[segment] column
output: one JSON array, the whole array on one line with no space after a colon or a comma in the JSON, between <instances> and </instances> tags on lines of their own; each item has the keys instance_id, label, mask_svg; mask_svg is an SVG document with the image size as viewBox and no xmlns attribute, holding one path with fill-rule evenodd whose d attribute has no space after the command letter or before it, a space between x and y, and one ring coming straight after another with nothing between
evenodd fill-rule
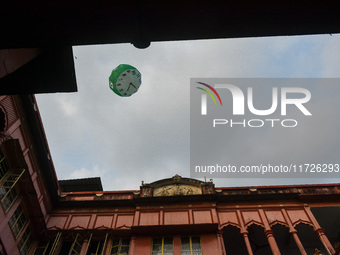
<instances>
[{"instance_id":1,"label":"column","mask_svg":"<svg viewBox=\"0 0 340 255\"><path fill-rule=\"evenodd\" d=\"M136 237L134 236L132 236L130 241L129 250L129 255L134 255L135 253L135 245Z\"/></svg>"},{"instance_id":2,"label":"column","mask_svg":"<svg viewBox=\"0 0 340 255\"><path fill-rule=\"evenodd\" d=\"M264 225L266 237L267 237L270 247L272 251L273 255L281 255L281 254L278 247L274 237L273 234L273 232L269 225L269 223L267 219L263 209L259 209L258 211Z\"/></svg>"},{"instance_id":3,"label":"column","mask_svg":"<svg viewBox=\"0 0 340 255\"><path fill-rule=\"evenodd\" d=\"M82 245L81 252L80 250L80 255L85 255L86 254L89 243L89 239L85 239Z\"/></svg>"},{"instance_id":4,"label":"column","mask_svg":"<svg viewBox=\"0 0 340 255\"><path fill-rule=\"evenodd\" d=\"M249 255L253 255L252 249L250 243L248 236L248 232L245 227L244 224L243 218L240 210L238 210L236 211L237 215L241 228L241 232L244 238L245 242L248 252Z\"/></svg>"},{"instance_id":5,"label":"column","mask_svg":"<svg viewBox=\"0 0 340 255\"><path fill-rule=\"evenodd\" d=\"M219 246L220 254L225 255L227 255L226 252L224 244L223 235L223 230L219 230L217 233L217 238L220 245Z\"/></svg>"},{"instance_id":6,"label":"column","mask_svg":"<svg viewBox=\"0 0 340 255\"><path fill-rule=\"evenodd\" d=\"M291 233L299 249L301 254L303 255L307 255L307 254L298 236L296 231Z\"/></svg>"},{"instance_id":7,"label":"column","mask_svg":"<svg viewBox=\"0 0 340 255\"><path fill-rule=\"evenodd\" d=\"M324 232L324 230L320 228L315 231L317 234L320 240L326 249L329 255L331 255L335 254L335 250L329 241L327 237Z\"/></svg>"},{"instance_id":8,"label":"column","mask_svg":"<svg viewBox=\"0 0 340 255\"><path fill-rule=\"evenodd\" d=\"M248 236L248 232L244 232L243 234L242 232L245 242L248 252L249 255L253 255L253 254L250 242Z\"/></svg>"},{"instance_id":9,"label":"column","mask_svg":"<svg viewBox=\"0 0 340 255\"><path fill-rule=\"evenodd\" d=\"M281 210L281 211L284 218L289 227L289 231L292 235L299 249L301 254L303 255L307 255L307 254L297 234L297 232L295 228L294 228L286 211L283 207Z\"/></svg>"},{"instance_id":10,"label":"column","mask_svg":"<svg viewBox=\"0 0 340 255\"><path fill-rule=\"evenodd\" d=\"M320 226L314 216L310 209L310 207L306 207L304 208L308 216L312 222L314 226L315 231L319 238L322 243L327 251L329 255L331 255L335 254L335 250L329 241L327 237L324 233L324 231Z\"/></svg>"},{"instance_id":11,"label":"column","mask_svg":"<svg viewBox=\"0 0 340 255\"><path fill-rule=\"evenodd\" d=\"M272 251L273 255L281 255L281 254L278 247L274 237L273 235L273 231L270 229L271 230L266 230L265 233L269 243L270 247Z\"/></svg>"}]
</instances>

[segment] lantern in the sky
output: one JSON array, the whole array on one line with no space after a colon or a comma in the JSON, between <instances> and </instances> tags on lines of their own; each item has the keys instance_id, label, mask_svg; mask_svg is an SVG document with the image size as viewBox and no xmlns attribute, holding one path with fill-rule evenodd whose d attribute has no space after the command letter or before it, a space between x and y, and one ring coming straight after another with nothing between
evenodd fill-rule
<instances>
[{"instance_id":1,"label":"lantern in the sky","mask_svg":"<svg viewBox=\"0 0 340 255\"><path fill-rule=\"evenodd\" d=\"M112 90L118 95L124 97L128 97L137 92L141 84L141 73L134 67L130 65L125 64L121 64L113 70L109 78L109 85L111 89Z\"/></svg>"}]
</instances>

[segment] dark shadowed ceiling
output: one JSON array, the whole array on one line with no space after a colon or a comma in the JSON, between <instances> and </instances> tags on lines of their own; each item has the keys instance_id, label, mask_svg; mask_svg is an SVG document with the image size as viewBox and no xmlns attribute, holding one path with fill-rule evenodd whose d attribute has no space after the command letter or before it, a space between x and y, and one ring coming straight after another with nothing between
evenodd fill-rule
<instances>
[{"instance_id":1,"label":"dark shadowed ceiling","mask_svg":"<svg viewBox=\"0 0 340 255\"><path fill-rule=\"evenodd\" d=\"M2 26L0 48L42 47L47 46L99 44L108 43L129 43L144 44L142 42L223 38L307 34L330 33L340 32L340 1L317 1L297 0L275 1L264 0L222 1L212 0L206 1L198 0L192 1L180 0L137 0L127 1L109 0L83 1L77 0L27 1L7 1L2 4L0 19Z\"/></svg>"},{"instance_id":2,"label":"dark shadowed ceiling","mask_svg":"<svg viewBox=\"0 0 340 255\"><path fill-rule=\"evenodd\" d=\"M104 44L115 43L132 43L138 48L144 48L149 46L150 42L159 41L189 40L202 39L250 37L288 35L323 34L340 33L340 1L311 1L297 0L275 1L264 0L224 1L211 0L207 1L163 0L154 1L150 0L134 0L130 1L106 0L87 1L73 0L57 0L46 1L20 0L18 1L7 1L1 4L0 22L1 26L0 49L19 48L49 48L48 54L51 54L51 48L60 51L60 47L68 47L76 45ZM27 87L15 89L24 93L38 93L68 91L76 91L75 79L72 75L73 69L66 66L65 70L71 70L68 76L70 80L58 88L58 81L44 87L43 89L34 89L34 83L40 83L35 80L31 82L26 80ZM11 88L14 84L0 79L1 87L5 87L7 82L7 93L11 93ZM69 56L65 62L72 65L71 56ZM53 64L42 61L44 66ZM56 66L51 66L51 70Z\"/></svg>"}]
</instances>

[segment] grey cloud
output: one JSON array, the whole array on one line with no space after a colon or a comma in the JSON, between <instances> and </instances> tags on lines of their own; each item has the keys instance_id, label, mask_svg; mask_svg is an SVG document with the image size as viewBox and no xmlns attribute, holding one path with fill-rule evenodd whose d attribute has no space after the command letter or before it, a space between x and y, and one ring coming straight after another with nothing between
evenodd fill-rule
<instances>
[{"instance_id":1,"label":"grey cloud","mask_svg":"<svg viewBox=\"0 0 340 255\"><path fill-rule=\"evenodd\" d=\"M74 178L77 174L79 178L93 169L98 173L103 173L102 179L105 190L138 189L141 180L148 182L172 176L177 173L183 176L189 176L189 86L191 77L249 77L288 76L292 74L287 72L287 63L275 60L274 53L279 57L293 50L302 38L292 37L288 38L264 38L176 42L154 43L148 48L144 50L135 49L132 45L104 45L75 47L74 52L79 92L70 94L37 95L37 98L56 170L60 179ZM138 92L130 98L120 98L108 88L108 78L113 68L122 63L132 64L142 72L143 82ZM243 180L214 180L224 186L238 186L251 181ZM244 143L239 143L238 150L256 154L265 153L270 154L270 150L256 151L252 148L244 148ZM72 108L68 116L62 102ZM271 184L270 180L258 180L259 184ZM330 43L333 52L339 44ZM339 62L340 58L332 59L332 65ZM292 75L303 75L303 66L300 72ZM334 37L329 39L338 42L339 37ZM330 54L324 49L324 56ZM323 65L328 65L325 57ZM289 62L296 62L293 57ZM254 138L253 145L257 142Z\"/></svg>"}]
</instances>

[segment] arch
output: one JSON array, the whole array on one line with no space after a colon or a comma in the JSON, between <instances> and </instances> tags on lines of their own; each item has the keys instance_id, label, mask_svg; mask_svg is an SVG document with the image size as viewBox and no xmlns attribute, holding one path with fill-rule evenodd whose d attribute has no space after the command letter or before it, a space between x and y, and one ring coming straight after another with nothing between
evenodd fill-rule
<instances>
[{"instance_id":1,"label":"arch","mask_svg":"<svg viewBox=\"0 0 340 255\"><path fill-rule=\"evenodd\" d=\"M249 226L250 228L253 224L254 225L264 228L264 224L260 222L253 220L249 221L245 226L246 230Z\"/></svg>"},{"instance_id":2,"label":"arch","mask_svg":"<svg viewBox=\"0 0 340 255\"><path fill-rule=\"evenodd\" d=\"M271 224L270 222L270 226L271 228L277 225L281 225L285 227L289 228L288 224L285 222L283 222L279 220L277 220L273 221Z\"/></svg>"},{"instance_id":3,"label":"arch","mask_svg":"<svg viewBox=\"0 0 340 255\"><path fill-rule=\"evenodd\" d=\"M227 255L248 255L248 253L245 241L243 235L241 234L241 230L239 226L235 226L235 224L229 224L223 228L223 239L225 250Z\"/></svg>"},{"instance_id":4,"label":"arch","mask_svg":"<svg viewBox=\"0 0 340 255\"><path fill-rule=\"evenodd\" d=\"M130 226L126 226L124 223L124 225L114 228L117 229L131 229L131 227Z\"/></svg>"},{"instance_id":5,"label":"arch","mask_svg":"<svg viewBox=\"0 0 340 255\"><path fill-rule=\"evenodd\" d=\"M281 255L296 254L301 254L292 234L289 231L289 227L284 225L279 222L278 223L272 226L271 228L273 232L273 235L280 251Z\"/></svg>"},{"instance_id":6,"label":"arch","mask_svg":"<svg viewBox=\"0 0 340 255\"><path fill-rule=\"evenodd\" d=\"M237 228L241 230L241 226L239 224L232 222L229 221L220 225L219 229L222 230L227 227L230 226L236 227Z\"/></svg>"},{"instance_id":7,"label":"arch","mask_svg":"<svg viewBox=\"0 0 340 255\"><path fill-rule=\"evenodd\" d=\"M299 225L302 224L307 225L311 227L315 230L315 227L311 222L303 220L302 221L301 219L293 223L294 228L295 228Z\"/></svg>"},{"instance_id":8,"label":"arch","mask_svg":"<svg viewBox=\"0 0 340 255\"><path fill-rule=\"evenodd\" d=\"M75 226L71 228L68 229L70 230L86 230L86 228L82 226L76 225L78 226Z\"/></svg>"},{"instance_id":9,"label":"arch","mask_svg":"<svg viewBox=\"0 0 340 255\"><path fill-rule=\"evenodd\" d=\"M95 228L93 229L97 230L108 230L112 229L106 226L103 225Z\"/></svg>"},{"instance_id":10,"label":"arch","mask_svg":"<svg viewBox=\"0 0 340 255\"><path fill-rule=\"evenodd\" d=\"M301 242L307 253L308 254L314 254L316 248L320 250L323 254L328 254L322 243L319 238L315 231L314 227L310 224L303 222L301 222L295 227L297 231L297 234Z\"/></svg>"},{"instance_id":11,"label":"arch","mask_svg":"<svg viewBox=\"0 0 340 255\"><path fill-rule=\"evenodd\" d=\"M267 238L265 234L265 230L264 227L259 224L256 224L256 222L255 222L247 227L248 232L248 236L251 246L254 255L272 255L272 252Z\"/></svg>"},{"instance_id":12,"label":"arch","mask_svg":"<svg viewBox=\"0 0 340 255\"><path fill-rule=\"evenodd\" d=\"M55 225L54 225L50 227L47 227L47 230L62 230L62 228L58 227Z\"/></svg>"}]
</instances>

